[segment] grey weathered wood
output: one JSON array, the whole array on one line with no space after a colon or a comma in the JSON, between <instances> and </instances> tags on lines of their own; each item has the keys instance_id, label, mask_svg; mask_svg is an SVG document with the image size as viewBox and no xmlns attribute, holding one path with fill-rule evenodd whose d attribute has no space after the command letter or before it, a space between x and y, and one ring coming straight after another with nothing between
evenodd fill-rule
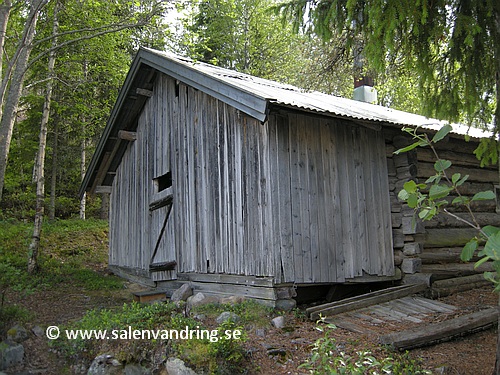
<instances>
[{"instance_id":1,"label":"grey weathered wood","mask_svg":"<svg viewBox=\"0 0 500 375\"><path fill-rule=\"evenodd\" d=\"M137 88L136 91L137 94L140 95L148 97L152 97L153 95L153 91L146 89L141 88Z\"/></svg>"},{"instance_id":2,"label":"grey weathered wood","mask_svg":"<svg viewBox=\"0 0 500 375\"><path fill-rule=\"evenodd\" d=\"M454 263L446 264L426 264L422 265L421 272L426 273L434 274L436 276L441 276L445 278L463 276L471 275L488 271L490 272L494 270L492 262L487 262L476 268L473 263L458 264Z\"/></svg>"},{"instance_id":3,"label":"grey weathered wood","mask_svg":"<svg viewBox=\"0 0 500 375\"><path fill-rule=\"evenodd\" d=\"M112 192L112 188L111 186L107 186L101 185L96 187L95 192L97 194L110 194Z\"/></svg>"},{"instance_id":4,"label":"grey weathered wood","mask_svg":"<svg viewBox=\"0 0 500 375\"><path fill-rule=\"evenodd\" d=\"M137 140L137 132L126 131L124 130L120 130L118 133L118 137L119 139L133 142L133 141Z\"/></svg>"},{"instance_id":5,"label":"grey weathered wood","mask_svg":"<svg viewBox=\"0 0 500 375\"><path fill-rule=\"evenodd\" d=\"M382 336L379 338L379 342L384 345L389 345L397 350L405 350L433 344L445 341L461 336L479 331L490 327L497 324L499 309L496 307L466 315L453 319L438 323L430 324L424 327L419 326L413 329Z\"/></svg>"},{"instance_id":6,"label":"grey weathered wood","mask_svg":"<svg viewBox=\"0 0 500 375\"><path fill-rule=\"evenodd\" d=\"M317 320L320 316L330 316L341 313L355 310L370 306L420 292L426 289L426 285L423 284L419 285L408 285L390 288L385 290L369 293L364 295L322 305L316 306L305 310L309 316L311 320Z\"/></svg>"}]
</instances>

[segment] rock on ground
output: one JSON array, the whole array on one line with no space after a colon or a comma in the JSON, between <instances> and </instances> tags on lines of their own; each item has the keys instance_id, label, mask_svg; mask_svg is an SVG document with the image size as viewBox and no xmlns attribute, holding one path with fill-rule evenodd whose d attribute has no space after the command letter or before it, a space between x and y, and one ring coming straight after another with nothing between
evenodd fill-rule
<instances>
[{"instance_id":1,"label":"rock on ground","mask_svg":"<svg viewBox=\"0 0 500 375\"><path fill-rule=\"evenodd\" d=\"M24 347L20 344L8 342L0 342L0 370L6 370L10 367L16 365L21 364L23 360L24 356Z\"/></svg>"},{"instance_id":2,"label":"rock on ground","mask_svg":"<svg viewBox=\"0 0 500 375\"><path fill-rule=\"evenodd\" d=\"M228 321L232 321L233 323L237 323L240 321L240 317L236 314L232 312L224 311L226 312L222 312L216 319L216 321L218 324L222 324L224 322Z\"/></svg>"},{"instance_id":3,"label":"rock on ground","mask_svg":"<svg viewBox=\"0 0 500 375\"><path fill-rule=\"evenodd\" d=\"M185 366L184 362L181 360L177 358L169 358L166 363L166 368L168 375L197 375L196 372L189 368Z\"/></svg>"},{"instance_id":4,"label":"rock on ground","mask_svg":"<svg viewBox=\"0 0 500 375\"><path fill-rule=\"evenodd\" d=\"M172 302L185 301L190 297L193 293L192 289L189 283L184 283L181 287L176 290L175 290L170 299Z\"/></svg>"}]
</instances>

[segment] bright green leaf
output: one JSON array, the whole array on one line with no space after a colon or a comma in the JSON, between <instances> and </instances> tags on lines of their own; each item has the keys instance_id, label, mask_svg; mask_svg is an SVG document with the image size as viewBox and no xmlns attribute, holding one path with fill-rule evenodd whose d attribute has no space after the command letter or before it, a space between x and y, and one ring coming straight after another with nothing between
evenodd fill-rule
<instances>
[{"instance_id":1,"label":"bright green leaf","mask_svg":"<svg viewBox=\"0 0 500 375\"><path fill-rule=\"evenodd\" d=\"M416 208L418 204L418 198L416 194L410 194L407 200L407 203L410 208Z\"/></svg>"},{"instance_id":2,"label":"bright green leaf","mask_svg":"<svg viewBox=\"0 0 500 375\"><path fill-rule=\"evenodd\" d=\"M465 245L462 251L460 256L461 260L466 262L471 260L475 251L477 250L478 246L478 242L477 238L473 238Z\"/></svg>"},{"instance_id":3,"label":"bright green leaf","mask_svg":"<svg viewBox=\"0 0 500 375\"><path fill-rule=\"evenodd\" d=\"M409 195L409 194L406 190L402 189L398 194L398 199L402 201L406 201L408 199Z\"/></svg>"},{"instance_id":4,"label":"bright green leaf","mask_svg":"<svg viewBox=\"0 0 500 375\"><path fill-rule=\"evenodd\" d=\"M418 215L420 219L425 220L425 217L430 213L430 209L422 209L419 213Z\"/></svg>"},{"instance_id":5,"label":"bright green leaf","mask_svg":"<svg viewBox=\"0 0 500 375\"><path fill-rule=\"evenodd\" d=\"M495 260L500 260L500 231L497 231L496 233L489 236L487 241L483 250L485 255Z\"/></svg>"},{"instance_id":6,"label":"bright green leaf","mask_svg":"<svg viewBox=\"0 0 500 375\"><path fill-rule=\"evenodd\" d=\"M450 187L443 185L432 185L430 189L429 194L429 198L434 200L446 197L450 193L451 189Z\"/></svg>"},{"instance_id":7,"label":"bright green leaf","mask_svg":"<svg viewBox=\"0 0 500 375\"><path fill-rule=\"evenodd\" d=\"M472 199L472 201L485 200L491 200L496 198L495 194L493 191L489 190L487 191L479 192L474 195Z\"/></svg>"},{"instance_id":8,"label":"bright green leaf","mask_svg":"<svg viewBox=\"0 0 500 375\"><path fill-rule=\"evenodd\" d=\"M459 180L461 176L461 174L459 173L455 173L454 175L453 173L452 180L453 184L456 184Z\"/></svg>"},{"instance_id":9,"label":"bright green leaf","mask_svg":"<svg viewBox=\"0 0 500 375\"><path fill-rule=\"evenodd\" d=\"M487 235L485 236L490 237L497 234L500 230L500 228L495 226L489 225L484 227L483 226L482 231Z\"/></svg>"},{"instance_id":10,"label":"bright green leaf","mask_svg":"<svg viewBox=\"0 0 500 375\"><path fill-rule=\"evenodd\" d=\"M478 268L479 267L486 262L490 260L490 258L491 257L485 256L482 258L474 264L474 268Z\"/></svg>"},{"instance_id":11,"label":"bright green leaf","mask_svg":"<svg viewBox=\"0 0 500 375\"><path fill-rule=\"evenodd\" d=\"M460 196L453 199L452 204L464 205L469 203L469 198L467 197Z\"/></svg>"},{"instance_id":12,"label":"bright green leaf","mask_svg":"<svg viewBox=\"0 0 500 375\"><path fill-rule=\"evenodd\" d=\"M465 175L462 179L457 182L456 185L457 187L463 185L463 184L469 177L469 175Z\"/></svg>"},{"instance_id":13,"label":"bright green leaf","mask_svg":"<svg viewBox=\"0 0 500 375\"><path fill-rule=\"evenodd\" d=\"M432 175L434 176L430 176L425 182L427 184L437 182L437 183L440 181L435 181L441 178L440 177L439 175Z\"/></svg>"},{"instance_id":14,"label":"bright green leaf","mask_svg":"<svg viewBox=\"0 0 500 375\"><path fill-rule=\"evenodd\" d=\"M442 159L440 159L436 161L434 165L434 169L438 172L442 172L447 169L452 165L451 161Z\"/></svg>"},{"instance_id":15,"label":"bright green leaf","mask_svg":"<svg viewBox=\"0 0 500 375\"><path fill-rule=\"evenodd\" d=\"M417 184L412 180L411 180L404 183L403 188L409 193L415 193L417 190Z\"/></svg>"},{"instance_id":16,"label":"bright green leaf","mask_svg":"<svg viewBox=\"0 0 500 375\"><path fill-rule=\"evenodd\" d=\"M403 148L399 149L394 152L394 154L398 154L410 151L419 146L423 146L426 145L426 142L422 141L418 141L416 142Z\"/></svg>"},{"instance_id":17,"label":"bright green leaf","mask_svg":"<svg viewBox=\"0 0 500 375\"><path fill-rule=\"evenodd\" d=\"M444 125L434 136L432 140L433 143L437 142L441 140L448 135L449 132L453 130L452 126L448 124L446 125Z\"/></svg>"}]
</instances>

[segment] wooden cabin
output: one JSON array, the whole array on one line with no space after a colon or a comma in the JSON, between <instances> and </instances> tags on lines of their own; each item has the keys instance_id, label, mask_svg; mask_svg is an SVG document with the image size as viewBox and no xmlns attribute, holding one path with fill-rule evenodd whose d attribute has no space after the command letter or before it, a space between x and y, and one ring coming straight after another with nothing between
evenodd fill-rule
<instances>
[{"instance_id":1,"label":"wooden cabin","mask_svg":"<svg viewBox=\"0 0 500 375\"><path fill-rule=\"evenodd\" d=\"M218 294L239 294L259 299L272 305L276 300L291 298L297 286L399 280L405 275L438 268L440 264L458 264L458 238L464 233L460 223L439 218L427 228L412 224L412 212L396 200L397 193L407 179L425 177L432 173L432 157L426 149L396 156L392 152L409 141L401 131L401 126L421 126L431 132L436 130L436 121L383 107L318 93L308 93L293 87L178 57L143 47L135 58L82 184L81 192L110 193L110 242L109 267L118 274L147 285L169 288L190 281L195 290ZM471 176L467 194L486 187L491 189L498 178L495 168L477 171L478 163L471 154L476 142L465 143L460 135L466 131L460 127L441 144L446 156ZM481 206L487 221L496 216L496 202Z\"/></svg>"}]
</instances>

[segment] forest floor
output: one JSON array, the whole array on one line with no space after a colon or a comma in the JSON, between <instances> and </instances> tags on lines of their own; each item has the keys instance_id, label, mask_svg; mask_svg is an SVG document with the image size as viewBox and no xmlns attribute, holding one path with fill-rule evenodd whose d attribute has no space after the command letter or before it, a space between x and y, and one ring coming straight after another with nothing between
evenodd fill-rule
<instances>
[{"instance_id":1,"label":"forest floor","mask_svg":"<svg viewBox=\"0 0 500 375\"><path fill-rule=\"evenodd\" d=\"M268 326L265 337L257 336L254 330L248 330L248 339L244 345L250 355L247 362L249 374L307 374L306 370L298 369L299 365L309 358L312 344L323 335L316 328L316 324L303 318L296 311L285 314L287 326L293 329L281 330ZM8 296L10 301L28 308L37 318L26 327L61 325L81 318L86 311L93 309L112 308L131 301L130 289L105 293L96 293L77 288L72 290L54 289L37 292L28 297L18 298L14 295ZM409 357L421 361L422 366L434 373L479 375L491 373L494 363L497 333L497 329L491 329L448 342L410 351ZM59 374L68 371L68 361L51 351L46 338L32 335L26 343L26 360L24 366L13 370L33 373ZM378 358L386 357L392 354L387 349L377 345L376 338L369 335L362 335L338 328L333 333L337 346L349 353L369 350ZM446 303L468 308L474 310L478 307L496 304L496 297L489 288L483 288L457 294L440 300ZM270 347L280 349L284 355L270 356L268 351ZM436 368L444 368L446 372L437 372ZM136 287L129 284L129 288Z\"/></svg>"},{"instance_id":2,"label":"forest floor","mask_svg":"<svg viewBox=\"0 0 500 375\"><path fill-rule=\"evenodd\" d=\"M105 263L100 264L94 261L80 263L96 275L92 285L70 280L66 282L59 282L36 288L27 293L11 289L6 292L6 304L18 306L30 312L29 318L23 320L23 325L30 330L37 326L44 328L55 325L65 325L79 320L90 310L114 309L132 301L132 291L140 289L139 285L124 282L123 287L109 289L96 287L98 278L117 280L107 272ZM318 330L316 324L306 319L300 308L284 314L286 321L286 329L273 328L269 321L279 313L269 311L263 316L265 335L259 334L253 325L245 326L247 340L243 344L247 356L242 364L246 374L307 374L308 370L298 367L310 357L313 344L324 334ZM444 343L410 351L406 356L420 362L422 367L438 374L491 374L494 363L497 337L497 328L487 330ZM8 370L8 374L62 374L76 373L75 358L62 357L61 353L52 349L47 338L31 334L25 344L25 360L22 366ZM372 334L361 334L338 328L331 333L338 350L353 354L358 351L370 351L374 357L381 359L396 355L387 348L377 344L377 337ZM489 286L441 298L442 302L460 307L462 311L474 311L490 306L497 306L498 297ZM93 238L99 244L90 246L98 252L105 251L106 245L99 234ZM211 317L203 323L209 327L217 326ZM66 260L54 256L60 263ZM65 243L66 249L74 245ZM80 242L78 248L83 249Z\"/></svg>"}]
</instances>

